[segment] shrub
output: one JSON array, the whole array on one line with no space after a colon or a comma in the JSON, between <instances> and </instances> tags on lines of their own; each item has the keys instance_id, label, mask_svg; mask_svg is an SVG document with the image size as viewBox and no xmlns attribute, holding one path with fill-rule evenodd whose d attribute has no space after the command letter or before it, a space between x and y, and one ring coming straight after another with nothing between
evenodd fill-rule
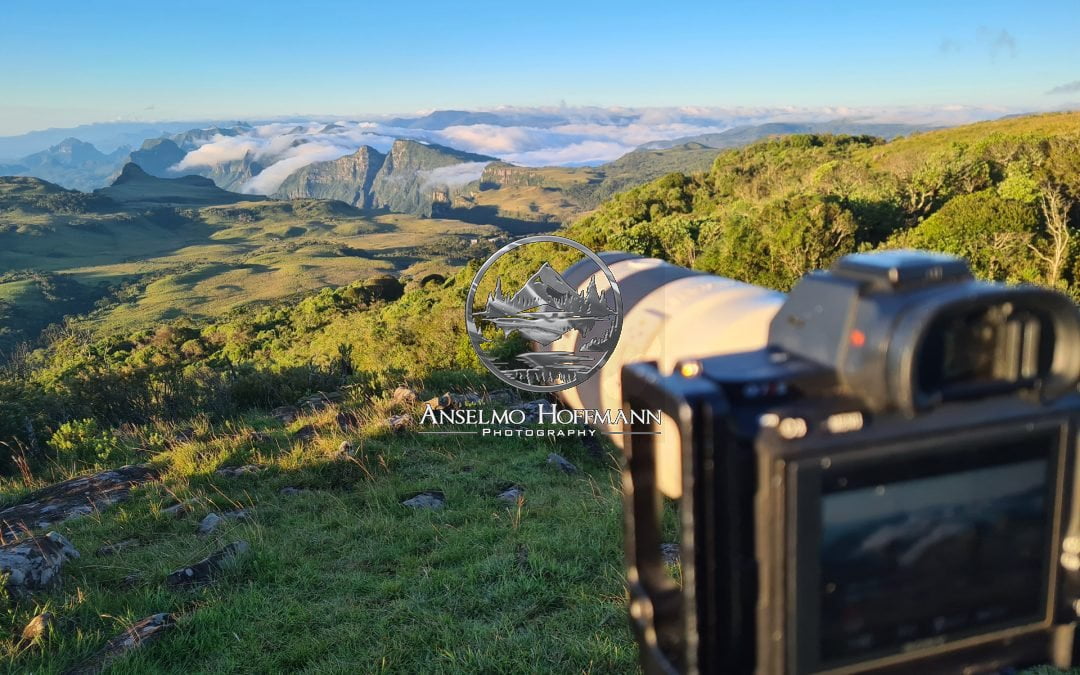
<instances>
[{"instance_id":1,"label":"shrub","mask_svg":"<svg viewBox=\"0 0 1080 675\"><path fill-rule=\"evenodd\" d=\"M100 429L96 421L92 419L81 419L63 423L52 436L48 444L56 453L58 460L65 464L91 466L104 465L117 458L121 451L120 443L110 431Z\"/></svg>"}]
</instances>

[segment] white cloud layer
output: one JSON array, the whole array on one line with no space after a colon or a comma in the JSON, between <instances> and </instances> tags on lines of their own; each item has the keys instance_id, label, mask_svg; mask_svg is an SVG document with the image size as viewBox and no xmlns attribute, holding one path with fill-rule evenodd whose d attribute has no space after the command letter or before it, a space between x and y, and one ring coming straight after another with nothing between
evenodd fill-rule
<instances>
[{"instance_id":1,"label":"white cloud layer","mask_svg":"<svg viewBox=\"0 0 1080 675\"><path fill-rule=\"evenodd\" d=\"M277 190L286 177L305 165L349 155L365 144L386 153L396 138L409 138L491 156L513 163L531 166L556 165L572 166L596 164L616 159L646 142L719 132L736 126L772 122L803 122L845 119L867 122L900 122L931 125L951 125L993 118L1019 111L1002 108L962 106L887 108L855 108L841 107L717 108L500 108L489 111L499 114L503 124L466 124L439 129L423 129L389 126L390 118L361 121L297 121L265 123L236 136L216 135L188 153L174 169L199 172L250 157L265 168L241 187L242 192L268 194ZM478 178L484 162L432 170L429 183L462 184Z\"/></svg>"}]
</instances>

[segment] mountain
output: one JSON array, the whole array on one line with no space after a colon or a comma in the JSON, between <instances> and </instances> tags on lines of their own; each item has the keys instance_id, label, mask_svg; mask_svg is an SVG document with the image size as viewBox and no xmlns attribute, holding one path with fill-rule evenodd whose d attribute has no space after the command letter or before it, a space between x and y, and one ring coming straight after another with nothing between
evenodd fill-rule
<instances>
[{"instance_id":1,"label":"mountain","mask_svg":"<svg viewBox=\"0 0 1080 675\"><path fill-rule=\"evenodd\" d=\"M937 128L929 125L918 125L894 123L872 123L841 119L824 122L789 123L772 123L738 126L719 133L704 134L651 142L642 145L639 149L664 149L691 143L695 143L718 149L726 149L746 145L760 139L780 135L803 134L838 134L878 136L887 140L897 137Z\"/></svg>"},{"instance_id":2,"label":"mountain","mask_svg":"<svg viewBox=\"0 0 1080 675\"><path fill-rule=\"evenodd\" d=\"M361 208L382 208L393 212L424 216L432 216L434 202L448 199L454 189L477 179L486 165L496 160L492 157L460 151L449 147L412 140L398 139L392 146L389 153L385 155L368 146L363 146L355 153L335 160L313 163L291 174L282 184L274 196L287 199L304 198L336 199Z\"/></svg>"},{"instance_id":3,"label":"mountain","mask_svg":"<svg viewBox=\"0 0 1080 675\"><path fill-rule=\"evenodd\" d=\"M102 185L116 170L128 150L124 146L109 154L102 153L93 145L75 138L66 138L59 143L39 152L24 157L15 164L0 166L0 175L31 175L70 189L89 190Z\"/></svg>"},{"instance_id":4,"label":"mountain","mask_svg":"<svg viewBox=\"0 0 1080 675\"><path fill-rule=\"evenodd\" d=\"M389 119L383 122L386 126L410 129L441 130L454 126L462 126L482 124L496 126L529 126L543 128L567 123L567 119L563 116L540 113L487 112L452 110L439 110L420 117L401 117Z\"/></svg>"},{"instance_id":5,"label":"mountain","mask_svg":"<svg viewBox=\"0 0 1080 675\"><path fill-rule=\"evenodd\" d=\"M454 181L463 184L470 181L461 179L461 174L453 171L439 171L456 165L469 164L478 178L483 166L497 158L457 150L436 144L427 144L412 140L399 139L395 141L372 182L372 205L377 208L385 208L394 212L431 216L433 211L433 195L449 187Z\"/></svg>"},{"instance_id":6,"label":"mountain","mask_svg":"<svg viewBox=\"0 0 1080 675\"><path fill-rule=\"evenodd\" d=\"M507 336L516 331L528 339L543 345L549 344L570 330L577 329L586 335L597 322L610 319L613 312L607 301L607 293L598 294L594 279L585 291L580 293L568 284L558 271L545 262L512 297L507 298L503 293L501 279L497 279L495 289L489 294L485 310L477 314L502 329Z\"/></svg>"},{"instance_id":7,"label":"mountain","mask_svg":"<svg viewBox=\"0 0 1080 675\"><path fill-rule=\"evenodd\" d=\"M66 128L52 128L19 135L0 137L0 158L8 159L21 157L44 150L69 138L77 138L94 146L108 154L123 146L136 147L146 139L184 131L192 128L198 124L198 120L175 122L112 122L88 124Z\"/></svg>"},{"instance_id":8,"label":"mountain","mask_svg":"<svg viewBox=\"0 0 1080 675\"><path fill-rule=\"evenodd\" d=\"M312 198L337 200L362 208L370 208L373 204L372 187L377 174L383 166L386 156L368 146L363 146L353 154L334 160L310 164L291 174L282 184L274 196L283 199Z\"/></svg>"},{"instance_id":9,"label":"mountain","mask_svg":"<svg viewBox=\"0 0 1080 675\"><path fill-rule=\"evenodd\" d=\"M164 177L171 177L176 175L172 173L171 168L182 160L186 154L173 140L166 138L155 138L144 141L139 149L130 153L126 164L135 164L145 172L153 176Z\"/></svg>"},{"instance_id":10,"label":"mountain","mask_svg":"<svg viewBox=\"0 0 1080 675\"><path fill-rule=\"evenodd\" d=\"M266 200L263 196L232 193L220 188L211 180L202 176L190 175L174 178L164 178L149 174L136 164L128 162L110 187L98 189L94 193L130 207L185 206L204 206L228 204L244 201L257 201Z\"/></svg>"},{"instance_id":11,"label":"mountain","mask_svg":"<svg viewBox=\"0 0 1080 675\"><path fill-rule=\"evenodd\" d=\"M235 137L251 129L250 125L239 122L230 127L212 126L205 128L186 129L182 132L144 140L140 147L116 165L111 177L116 178L120 167L128 163L136 164L148 174L163 178L172 178L188 175L200 175L210 179L218 186L226 190L237 190L247 181L262 171L264 167L250 151L238 159L221 162L213 166L200 166L179 170L173 169L190 152L220 136ZM91 187L101 187L100 183Z\"/></svg>"},{"instance_id":12,"label":"mountain","mask_svg":"<svg viewBox=\"0 0 1080 675\"><path fill-rule=\"evenodd\" d=\"M577 295L577 291L567 283L560 274L545 262L529 279L511 300L514 305L525 308L544 307L548 309L562 308L567 299Z\"/></svg>"},{"instance_id":13,"label":"mountain","mask_svg":"<svg viewBox=\"0 0 1080 675\"><path fill-rule=\"evenodd\" d=\"M721 150L694 143L662 150L636 150L608 163L593 167L523 167L500 161L487 164L477 182L465 185L437 200L433 207L433 215L460 219L469 222L493 224L518 234L554 229L584 214L615 193L642 184L671 173L693 174L708 171Z\"/></svg>"},{"instance_id":14,"label":"mountain","mask_svg":"<svg viewBox=\"0 0 1080 675\"><path fill-rule=\"evenodd\" d=\"M250 124L244 123L238 123L229 127L212 126L210 127L189 129L183 132L171 135L169 139L186 152L195 149L219 136L224 137L236 137L252 128Z\"/></svg>"},{"instance_id":15,"label":"mountain","mask_svg":"<svg viewBox=\"0 0 1080 675\"><path fill-rule=\"evenodd\" d=\"M104 195L94 195L67 189L56 184L35 177L23 176L0 177L0 213L19 212L23 213L67 215L106 212L114 209L118 205Z\"/></svg>"}]
</instances>

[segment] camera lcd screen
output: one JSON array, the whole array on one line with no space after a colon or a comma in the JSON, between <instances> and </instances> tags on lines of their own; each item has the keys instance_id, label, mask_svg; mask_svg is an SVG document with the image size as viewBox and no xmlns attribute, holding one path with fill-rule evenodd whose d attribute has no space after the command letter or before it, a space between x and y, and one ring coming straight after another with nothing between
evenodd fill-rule
<instances>
[{"instance_id":1,"label":"camera lcd screen","mask_svg":"<svg viewBox=\"0 0 1080 675\"><path fill-rule=\"evenodd\" d=\"M949 452L926 460L878 463L848 471L830 472L822 486L822 536L820 544L820 663L827 663L913 650L961 636L1040 620L1045 610L1045 580L1048 568L1052 437L1042 437L1023 442Z\"/></svg>"}]
</instances>

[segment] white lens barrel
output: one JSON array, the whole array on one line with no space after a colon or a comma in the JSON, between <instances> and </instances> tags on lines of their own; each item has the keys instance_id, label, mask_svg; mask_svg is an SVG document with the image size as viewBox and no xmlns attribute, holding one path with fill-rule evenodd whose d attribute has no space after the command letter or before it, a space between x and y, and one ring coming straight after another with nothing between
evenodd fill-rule
<instances>
[{"instance_id":1,"label":"white lens barrel","mask_svg":"<svg viewBox=\"0 0 1080 675\"><path fill-rule=\"evenodd\" d=\"M600 254L617 281L623 301L622 331L617 346L600 371L580 386L557 393L567 407L581 409L617 410L622 407L621 370L625 364L654 360L663 374L669 374L678 361L722 354L756 350L766 345L770 322L785 299L784 294L725 278L695 272L652 258L630 257L626 254ZM657 462L661 490L670 497L681 495L681 460L677 433L672 422L661 423ZM563 277L580 291L587 288L595 267L578 264L568 270ZM573 351L579 337L575 330L548 346L548 350ZM623 447L622 427L599 425L619 447ZM596 271L598 287L605 287L602 273Z\"/></svg>"}]
</instances>

